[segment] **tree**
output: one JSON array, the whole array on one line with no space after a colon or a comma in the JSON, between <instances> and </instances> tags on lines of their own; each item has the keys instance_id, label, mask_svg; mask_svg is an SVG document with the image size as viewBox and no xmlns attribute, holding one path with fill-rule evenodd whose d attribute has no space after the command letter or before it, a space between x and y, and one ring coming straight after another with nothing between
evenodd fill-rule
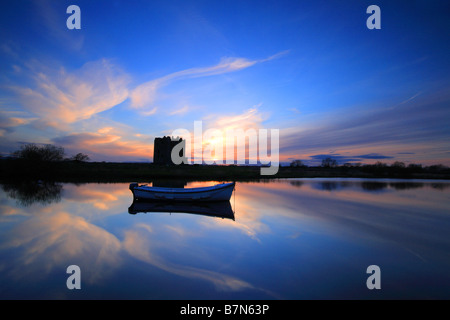
<instances>
[{"instance_id":1,"label":"tree","mask_svg":"<svg viewBox=\"0 0 450 320\"><path fill-rule=\"evenodd\" d=\"M16 157L23 160L31 162L51 162L62 161L64 158L64 148L55 146L50 144L43 145L31 144L27 144L20 147L20 150L15 151L13 154Z\"/></svg>"},{"instance_id":2,"label":"tree","mask_svg":"<svg viewBox=\"0 0 450 320\"><path fill-rule=\"evenodd\" d=\"M345 162L343 166L348 168L353 167L353 164L348 162L346 162L346 164Z\"/></svg>"},{"instance_id":3,"label":"tree","mask_svg":"<svg viewBox=\"0 0 450 320\"><path fill-rule=\"evenodd\" d=\"M336 160L331 158L332 157L328 157L322 160L322 167L326 167L328 168L333 167L337 167L338 164Z\"/></svg>"},{"instance_id":4,"label":"tree","mask_svg":"<svg viewBox=\"0 0 450 320\"><path fill-rule=\"evenodd\" d=\"M90 159L88 155L81 153L79 153L75 155L69 160L72 160L78 162L82 162L89 161Z\"/></svg>"},{"instance_id":5,"label":"tree","mask_svg":"<svg viewBox=\"0 0 450 320\"><path fill-rule=\"evenodd\" d=\"M391 166L391 167L398 168L405 168L405 163L399 161L395 161Z\"/></svg>"},{"instance_id":6,"label":"tree","mask_svg":"<svg viewBox=\"0 0 450 320\"><path fill-rule=\"evenodd\" d=\"M290 164L291 167L305 167L305 166L301 160L293 160Z\"/></svg>"},{"instance_id":7,"label":"tree","mask_svg":"<svg viewBox=\"0 0 450 320\"><path fill-rule=\"evenodd\" d=\"M381 169L382 168L386 168L387 166L388 165L380 161L378 161L373 165L376 169L377 168Z\"/></svg>"},{"instance_id":8,"label":"tree","mask_svg":"<svg viewBox=\"0 0 450 320\"><path fill-rule=\"evenodd\" d=\"M416 164L412 163L408 165L408 169L421 170L422 170L422 164Z\"/></svg>"}]
</instances>

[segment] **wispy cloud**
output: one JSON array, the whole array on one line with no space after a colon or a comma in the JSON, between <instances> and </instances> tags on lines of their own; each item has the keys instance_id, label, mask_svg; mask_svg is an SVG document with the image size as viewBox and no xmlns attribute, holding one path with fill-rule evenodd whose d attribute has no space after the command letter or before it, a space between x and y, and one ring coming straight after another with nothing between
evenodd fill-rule
<instances>
[{"instance_id":1,"label":"wispy cloud","mask_svg":"<svg viewBox=\"0 0 450 320\"><path fill-rule=\"evenodd\" d=\"M407 154L412 154L417 158L419 154L428 154L428 158L440 159L439 154L450 146L447 138L450 133L446 120L450 116L448 106L450 99L448 93L439 92L432 95L415 95L393 108L362 109L328 115L328 119L318 119L311 127L306 129L298 127L282 128L280 134L280 153L287 157L295 155L313 159L319 155L330 155L329 149L338 150L341 155L349 155L356 160L371 160L388 158L377 158L376 154L389 157L400 152L404 154L406 159Z\"/></svg>"},{"instance_id":2,"label":"wispy cloud","mask_svg":"<svg viewBox=\"0 0 450 320\"><path fill-rule=\"evenodd\" d=\"M148 162L153 154L153 148L152 141L145 135L130 135L113 128L105 127L97 130L97 132L85 132L71 133L67 135L53 138L52 142L65 148L68 153L75 154L79 152L87 153L92 160L104 160L110 158L120 159L123 161L129 161L137 159L147 159Z\"/></svg>"},{"instance_id":3,"label":"wispy cloud","mask_svg":"<svg viewBox=\"0 0 450 320\"><path fill-rule=\"evenodd\" d=\"M288 110L296 114L300 114L302 112L296 108L288 108Z\"/></svg>"},{"instance_id":4,"label":"wispy cloud","mask_svg":"<svg viewBox=\"0 0 450 320\"><path fill-rule=\"evenodd\" d=\"M30 123L31 121L35 119L36 118L31 118L11 117L5 117L4 115L0 114L0 128L5 128L14 127Z\"/></svg>"},{"instance_id":5,"label":"wispy cloud","mask_svg":"<svg viewBox=\"0 0 450 320\"><path fill-rule=\"evenodd\" d=\"M383 160L392 159L395 157L375 153L360 155L347 155L336 153L331 153L327 154L323 154L311 155L308 157L312 160L312 164L320 164L321 161L327 158L331 158L335 160L340 164L351 162L362 162L365 160Z\"/></svg>"},{"instance_id":6,"label":"wispy cloud","mask_svg":"<svg viewBox=\"0 0 450 320\"><path fill-rule=\"evenodd\" d=\"M395 106L396 107L404 104L409 102L413 100L417 97L423 93L421 92L419 92L410 97L404 100Z\"/></svg>"},{"instance_id":7,"label":"wispy cloud","mask_svg":"<svg viewBox=\"0 0 450 320\"><path fill-rule=\"evenodd\" d=\"M262 127L262 122L264 121L265 117L258 108L262 105L260 104L252 107L244 111L240 114L228 115L219 115L215 117L210 126L224 131L227 130L241 129L246 130L251 128L253 129L257 129Z\"/></svg>"},{"instance_id":8,"label":"wispy cloud","mask_svg":"<svg viewBox=\"0 0 450 320\"><path fill-rule=\"evenodd\" d=\"M185 106L179 109L177 109L169 113L169 115L179 115L184 114L189 111L189 108L186 104Z\"/></svg>"},{"instance_id":9,"label":"wispy cloud","mask_svg":"<svg viewBox=\"0 0 450 320\"><path fill-rule=\"evenodd\" d=\"M257 64L275 59L287 53L282 52L267 58L255 60L240 57L222 58L218 64L211 66L186 69L155 79L139 84L132 89L128 88L132 78L110 60L104 59L88 62L77 70L68 70L63 67L49 67L36 60L25 62L21 66L17 65L23 78L22 84L10 84L6 86L16 95L24 109L39 117L37 121L45 126L54 126L66 130L68 124L88 119L123 102L129 98L131 107L138 109L140 114L144 116L154 115L159 109L154 103L160 96L159 90L175 81L194 78L212 76L234 72L248 68ZM169 113L171 115L184 114L190 109L187 105ZM10 50L9 46L3 44L3 50Z\"/></svg>"},{"instance_id":10,"label":"wispy cloud","mask_svg":"<svg viewBox=\"0 0 450 320\"><path fill-rule=\"evenodd\" d=\"M136 108L150 108L157 98L158 90L163 87L174 81L192 78L204 77L229 73L234 72L248 68L256 64L276 59L287 53L289 51L284 51L264 59L254 60L250 60L246 58L238 57L230 57L222 58L218 64L212 66L187 69L172 73L162 77L148 81L139 85L131 91L130 95L131 101L131 107Z\"/></svg>"},{"instance_id":11,"label":"wispy cloud","mask_svg":"<svg viewBox=\"0 0 450 320\"><path fill-rule=\"evenodd\" d=\"M32 83L28 86L11 85L9 88L18 95L23 107L30 112L38 116L40 120L45 122L49 125L62 125L87 119L98 113L109 109L124 101L128 96L127 86L130 78L110 61L103 59L98 61L86 63L81 69L70 72L63 68L48 68L35 61L27 64L28 73Z\"/></svg>"},{"instance_id":12,"label":"wispy cloud","mask_svg":"<svg viewBox=\"0 0 450 320\"><path fill-rule=\"evenodd\" d=\"M36 9L36 13L40 16L39 22L47 31L42 33L56 42L63 44L61 47L77 52L80 52L83 48L85 37L82 32L70 32L65 26L65 21L69 15L64 14L67 7L60 3L47 0L32 2ZM60 11L62 8L64 11Z\"/></svg>"},{"instance_id":13,"label":"wispy cloud","mask_svg":"<svg viewBox=\"0 0 450 320\"><path fill-rule=\"evenodd\" d=\"M151 108L150 110L145 111L141 111L140 114L144 116L150 116L154 114L158 111L158 107L153 107L155 108Z\"/></svg>"},{"instance_id":14,"label":"wispy cloud","mask_svg":"<svg viewBox=\"0 0 450 320\"><path fill-rule=\"evenodd\" d=\"M37 120L37 118L26 117L20 112L16 112L4 110L3 109L0 113L0 136L4 136L6 133L10 133L14 131L16 127L18 127L29 124L33 121Z\"/></svg>"}]
</instances>

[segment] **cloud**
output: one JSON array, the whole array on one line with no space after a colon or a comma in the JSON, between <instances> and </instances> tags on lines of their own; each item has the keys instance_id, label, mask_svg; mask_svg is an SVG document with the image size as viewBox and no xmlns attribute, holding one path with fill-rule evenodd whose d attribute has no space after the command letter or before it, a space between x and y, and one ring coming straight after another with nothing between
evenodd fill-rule
<instances>
[{"instance_id":1,"label":"cloud","mask_svg":"<svg viewBox=\"0 0 450 320\"><path fill-rule=\"evenodd\" d=\"M141 111L141 114L144 116L150 116L156 113L158 109L159 108L155 107L147 111Z\"/></svg>"},{"instance_id":2,"label":"cloud","mask_svg":"<svg viewBox=\"0 0 450 320\"><path fill-rule=\"evenodd\" d=\"M228 151L228 157L232 157L236 160L258 162L258 129L263 128L263 122L267 116L257 109L263 104L258 104L246 110L239 114L222 115L218 114L211 114L205 117L201 121L201 129L202 131L201 140L195 140L200 137L194 133L199 127L190 130L186 128L179 128L168 133L169 136L177 137L182 137L190 147L192 151L188 153L187 157L192 156L192 161L197 161L201 156L204 161L215 161L222 164ZM202 154L199 153L200 149L195 149L198 144L202 144ZM231 134L232 138L227 141L227 134ZM272 142L267 146L270 151ZM232 151L227 147L234 146ZM234 152L234 156L230 154Z\"/></svg>"},{"instance_id":3,"label":"cloud","mask_svg":"<svg viewBox=\"0 0 450 320\"><path fill-rule=\"evenodd\" d=\"M421 94L423 92L419 92L414 95L403 101L396 105L398 106L409 102L413 100Z\"/></svg>"},{"instance_id":4,"label":"cloud","mask_svg":"<svg viewBox=\"0 0 450 320\"><path fill-rule=\"evenodd\" d=\"M120 136L110 134L90 133L84 132L86 133L76 133L72 134L62 137L54 138L53 141L65 145L93 145L108 144L116 141L120 139Z\"/></svg>"},{"instance_id":5,"label":"cloud","mask_svg":"<svg viewBox=\"0 0 450 320\"><path fill-rule=\"evenodd\" d=\"M296 108L288 108L288 110L294 113L299 114L302 112Z\"/></svg>"},{"instance_id":6,"label":"cloud","mask_svg":"<svg viewBox=\"0 0 450 320\"><path fill-rule=\"evenodd\" d=\"M163 108L154 104L161 96L159 90L175 81L224 74L246 69L257 64L276 59L286 52L282 52L264 59L254 60L238 57L222 58L218 64L206 67L191 68L172 73L136 86L130 90L131 77L108 59L88 62L77 69L69 69L35 60L21 63L20 82L12 78L5 87L13 93L13 103L18 103L28 116L5 116L0 119L0 135L4 135L12 130L15 126L28 125L27 131L39 134L45 131L45 143L57 143L69 150L89 153L92 160L103 151L108 157L117 152L120 157L137 157L141 159L151 156L152 151L148 141L128 132L113 133L105 131L109 126L104 120L101 127L97 123L101 117L99 114L129 100L129 106L135 109L142 116L152 116ZM257 105L239 115L217 116L214 125L223 128L259 128L264 119ZM184 115L193 109L187 104L178 109L167 111L168 115Z\"/></svg>"},{"instance_id":7,"label":"cloud","mask_svg":"<svg viewBox=\"0 0 450 320\"><path fill-rule=\"evenodd\" d=\"M394 157L390 156L386 156L374 153L370 153L372 154L360 155L356 156L356 158L367 159L391 159Z\"/></svg>"},{"instance_id":8,"label":"cloud","mask_svg":"<svg viewBox=\"0 0 450 320\"><path fill-rule=\"evenodd\" d=\"M252 128L257 129L262 127L262 123L265 118L264 115L257 109L263 104L260 104L248 109L241 113L242 114L232 115L218 116L211 126L218 129L223 131L228 130L241 129L246 130Z\"/></svg>"},{"instance_id":9,"label":"cloud","mask_svg":"<svg viewBox=\"0 0 450 320\"><path fill-rule=\"evenodd\" d=\"M111 108L130 98L130 107L141 109L149 108L141 112L146 116L154 114L158 109L152 105L159 97L158 90L175 81L186 79L211 76L234 72L248 68L256 64L272 60L283 55L287 52L282 52L264 59L255 60L239 57L223 57L218 64L212 66L192 68L179 71L139 84L134 89L129 90L130 77L107 59L103 59L86 63L80 69L69 71L62 67L48 67L37 61L32 61L16 67L24 70L20 73L29 75L23 82L30 85L13 85L8 87L17 94L25 109L39 116L40 120L50 124L55 122L70 123L89 118L94 115ZM172 113L179 114L187 111L186 107Z\"/></svg>"},{"instance_id":10,"label":"cloud","mask_svg":"<svg viewBox=\"0 0 450 320\"><path fill-rule=\"evenodd\" d=\"M158 96L158 90L174 81L192 78L204 77L234 72L248 68L256 64L276 59L287 53L287 50L264 59L256 60L251 60L239 57L228 57L222 58L218 64L212 66L206 67L191 68L172 73L162 77L141 84L131 91L130 95L131 101L131 107L136 108L141 108L150 107L156 100Z\"/></svg>"},{"instance_id":11,"label":"cloud","mask_svg":"<svg viewBox=\"0 0 450 320\"><path fill-rule=\"evenodd\" d=\"M26 118L18 117L4 116L3 112L1 113L0 114L0 128L11 128L27 124L36 119L37 118Z\"/></svg>"},{"instance_id":12,"label":"cloud","mask_svg":"<svg viewBox=\"0 0 450 320\"><path fill-rule=\"evenodd\" d=\"M311 155L309 157L313 160L315 160L320 161L324 159L329 158L335 159L339 163L341 164L349 162L358 162L369 159L374 159L378 160L387 159L393 159L394 157L374 153L362 155L343 155L335 153L331 153L327 154L323 154Z\"/></svg>"},{"instance_id":13,"label":"cloud","mask_svg":"<svg viewBox=\"0 0 450 320\"><path fill-rule=\"evenodd\" d=\"M20 112L5 111L1 110L3 111L0 111L0 137L2 137L15 131L15 128L21 126L26 125L38 119L37 118L23 117Z\"/></svg>"},{"instance_id":14,"label":"cloud","mask_svg":"<svg viewBox=\"0 0 450 320\"><path fill-rule=\"evenodd\" d=\"M145 158L148 162L153 154L153 146L146 136L141 137L137 136L129 137L123 136L121 132L115 132L111 131L111 128L102 128L97 132L89 132L73 133L68 135L57 137L52 139L52 142L63 147L68 151L74 154L78 152L87 153L92 160L105 160L105 157L114 157L114 159L121 159L124 161L130 161L136 158Z\"/></svg>"},{"instance_id":15,"label":"cloud","mask_svg":"<svg viewBox=\"0 0 450 320\"><path fill-rule=\"evenodd\" d=\"M0 46L0 50L4 53L11 57L18 60L19 56L17 48L17 44L11 42L9 43L4 43Z\"/></svg>"},{"instance_id":16,"label":"cloud","mask_svg":"<svg viewBox=\"0 0 450 320\"><path fill-rule=\"evenodd\" d=\"M450 116L450 110L448 106L450 94L442 92L436 92L431 94L417 94L403 103L393 108L389 106L376 106L376 108L351 108L327 114L323 113L321 118L316 119L305 124L309 127L289 127L280 129L280 153L286 157L292 157L301 158L326 154L330 156L329 149L338 150L340 155L353 155L350 157L362 160L377 159L388 159L387 156L410 153L417 155L427 155L421 158L438 161L443 158L441 150L449 150L448 136L450 132L447 120Z\"/></svg>"},{"instance_id":17,"label":"cloud","mask_svg":"<svg viewBox=\"0 0 450 320\"><path fill-rule=\"evenodd\" d=\"M62 45L62 47L71 51L80 52L83 47L85 38L83 33L80 32L83 28L77 32L68 32L66 25L66 20L69 16L66 11L68 4L60 3L48 0L40 0L42 1L32 2L36 9L35 11L39 16L40 27L44 27L47 31L42 33L45 37L53 41L56 41Z\"/></svg>"},{"instance_id":18,"label":"cloud","mask_svg":"<svg viewBox=\"0 0 450 320\"><path fill-rule=\"evenodd\" d=\"M189 107L187 105L179 109L173 111L168 114L170 115L179 115L184 114L189 111Z\"/></svg>"},{"instance_id":19,"label":"cloud","mask_svg":"<svg viewBox=\"0 0 450 320\"><path fill-rule=\"evenodd\" d=\"M17 94L24 108L28 111L39 116L40 120L50 125L61 126L90 118L96 114L109 109L123 102L128 96L127 86L130 78L110 61L103 59L102 60L86 63L80 69L69 72L63 68L58 69L45 67L37 62L27 63L29 77L32 83L28 86L10 86L11 90Z\"/></svg>"}]
</instances>

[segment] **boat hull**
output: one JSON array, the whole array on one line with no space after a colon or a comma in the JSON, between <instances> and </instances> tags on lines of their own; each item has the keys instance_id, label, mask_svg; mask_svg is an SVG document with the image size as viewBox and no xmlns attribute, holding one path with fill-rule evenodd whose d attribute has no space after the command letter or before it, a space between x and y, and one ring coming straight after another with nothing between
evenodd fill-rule
<instances>
[{"instance_id":1,"label":"boat hull","mask_svg":"<svg viewBox=\"0 0 450 320\"><path fill-rule=\"evenodd\" d=\"M222 201L229 201L235 186L235 182L222 184L209 187L195 188L189 188L185 189L181 188L164 188L158 187L140 186L136 184L130 184L130 189L132 192L135 199L140 200L163 201L199 202Z\"/></svg>"}]
</instances>

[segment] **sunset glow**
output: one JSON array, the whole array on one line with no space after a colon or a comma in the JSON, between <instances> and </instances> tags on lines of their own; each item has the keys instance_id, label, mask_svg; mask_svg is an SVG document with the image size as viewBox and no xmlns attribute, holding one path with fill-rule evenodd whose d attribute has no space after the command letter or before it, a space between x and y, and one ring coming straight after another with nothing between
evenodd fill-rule
<instances>
[{"instance_id":1,"label":"sunset glow","mask_svg":"<svg viewBox=\"0 0 450 320\"><path fill-rule=\"evenodd\" d=\"M444 1L428 2L377 1L382 17L381 29L369 30L366 26L368 1L174 1L71 1L34 1L20 0L4 3L0 15L0 155L7 157L25 143L52 144L63 147L69 156L82 152L95 161L114 161L153 162L153 138L168 135L181 127L193 133L194 121L202 121L204 130L214 128L220 130L279 129L280 164L288 164L296 158L309 165L318 165L324 157L333 157L339 164L356 163L395 162L450 165L450 121L449 34L448 4ZM81 9L81 29L68 29L66 7L76 3ZM223 137L212 137L203 141L204 148L224 145ZM215 154L212 160L220 160L221 154Z\"/></svg>"}]
</instances>

